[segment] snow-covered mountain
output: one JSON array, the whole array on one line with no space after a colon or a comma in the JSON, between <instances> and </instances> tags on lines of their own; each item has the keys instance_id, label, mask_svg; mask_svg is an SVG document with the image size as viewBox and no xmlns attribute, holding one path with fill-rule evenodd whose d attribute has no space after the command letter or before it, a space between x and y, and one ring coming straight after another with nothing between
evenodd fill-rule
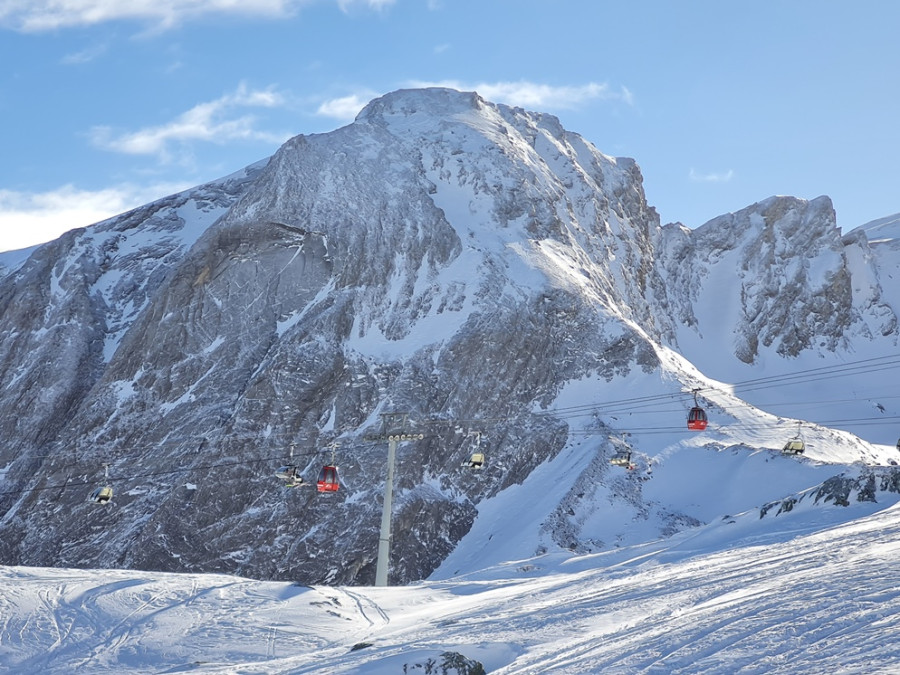
<instances>
[{"instance_id":1,"label":"snow-covered mountain","mask_svg":"<svg viewBox=\"0 0 900 675\"><path fill-rule=\"evenodd\" d=\"M265 163L59 239L29 253L0 255L0 401L7 413L0 419L0 560L3 564L231 573L306 583L364 584L373 582L387 447L371 435L406 431L424 438L399 444L391 565L392 582L401 583L560 550L596 554L657 539L790 498L869 465L883 495L894 493L898 404L889 378L896 366L900 295L890 280L900 264L900 250L888 227L862 227L842 237L829 199L770 198L693 230L661 223L645 197L635 161L606 156L553 117L490 103L472 93L429 89L396 92L371 102L352 124L327 134L294 137ZM323 496L310 487L284 488L273 471L293 460L311 481L323 464L339 464L342 490ZM695 390L712 423L702 434L684 428ZM116 495L106 507L86 502L86 496L101 483L113 486ZM805 456L788 458L777 451L797 434L806 442ZM613 453L631 447L635 470L610 465ZM476 448L488 461L478 472L462 466ZM406 426L384 426L385 413L406 413Z\"/></svg>"}]
</instances>

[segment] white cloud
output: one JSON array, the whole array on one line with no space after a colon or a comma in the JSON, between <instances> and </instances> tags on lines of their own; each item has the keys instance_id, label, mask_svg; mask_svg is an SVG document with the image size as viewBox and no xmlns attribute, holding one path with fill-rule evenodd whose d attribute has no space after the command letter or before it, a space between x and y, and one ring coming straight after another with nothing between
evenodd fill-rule
<instances>
[{"instance_id":1,"label":"white cloud","mask_svg":"<svg viewBox=\"0 0 900 675\"><path fill-rule=\"evenodd\" d=\"M473 84L454 80L446 80L438 82L412 81L403 86L412 88L443 87L464 91L476 91L489 101L540 110L567 109L578 108L593 99L618 101L631 105L633 101L631 92L625 86L616 91L605 84L590 83L579 86L560 87L523 81ZM316 114L347 122L352 121L362 108L372 99L381 94L370 90L363 90L354 94L327 100L319 105Z\"/></svg>"},{"instance_id":2,"label":"white cloud","mask_svg":"<svg viewBox=\"0 0 900 675\"><path fill-rule=\"evenodd\" d=\"M396 0L337 0L339 7L342 12L347 13L353 8L360 5L370 9L379 10L392 6Z\"/></svg>"},{"instance_id":3,"label":"white cloud","mask_svg":"<svg viewBox=\"0 0 900 675\"><path fill-rule=\"evenodd\" d=\"M71 27L93 25L120 20L129 20L149 22L164 29L211 14L250 16L273 19L294 15L302 7L320 0L0 0L0 26L24 32L39 32ZM334 0L342 11L347 12L358 5L375 10L381 10L394 4L396 0Z\"/></svg>"},{"instance_id":4,"label":"white cloud","mask_svg":"<svg viewBox=\"0 0 900 675\"><path fill-rule=\"evenodd\" d=\"M16 250L53 240L69 230L93 224L165 196L187 189L190 185L168 184L158 184L150 187L138 187L131 185L122 185L100 190L82 190L70 185L65 185L57 189L40 193L31 193L0 189L0 251Z\"/></svg>"},{"instance_id":5,"label":"white cloud","mask_svg":"<svg viewBox=\"0 0 900 675\"><path fill-rule=\"evenodd\" d=\"M171 144L198 141L222 143L238 140L248 140L275 143L284 142L291 134L276 134L256 129L256 120L252 115L234 116L235 109L252 107L273 108L285 104L282 95L272 90L249 90L242 83L236 91L212 101L196 105L167 124L146 128L133 132L118 133L109 127L101 126L94 127L90 133L92 142L103 149L128 154L156 155L163 159L169 158Z\"/></svg>"},{"instance_id":6,"label":"white cloud","mask_svg":"<svg viewBox=\"0 0 900 675\"><path fill-rule=\"evenodd\" d=\"M475 91L489 101L533 109L548 110L577 108L592 100L618 101L631 105L633 101L633 94L624 86L617 90L604 83L591 83L575 86L556 86L525 81L486 83L467 83L451 80L437 82L413 82L410 86L419 87L439 86L465 91Z\"/></svg>"},{"instance_id":7,"label":"white cloud","mask_svg":"<svg viewBox=\"0 0 900 675\"><path fill-rule=\"evenodd\" d=\"M76 0L4 0L0 5L0 25L26 32L38 32L76 26L93 25L116 20L131 20L150 21L161 27L170 27L187 20L210 14L234 14L275 18L290 15L297 8L314 0Z\"/></svg>"},{"instance_id":8,"label":"white cloud","mask_svg":"<svg viewBox=\"0 0 900 675\"><path fill-rule=\"evenodd\" d=\"M342 97L327 100L319 105L316 114L320 116L327 117L347 122L352 121L359 112L370 100L379 95L369 90Z\"/></svg>"},{"instance_id":9,"label":"white cloud","mask_svg":"<svg viewBox=\"0 0 900 675\"><path fill-rule=\"evenodd\" d=\"M729 182L732 178L734 174L734 171L730 169L724 172L720 172L700 173L691 168L689 172L689 179L696 182Z\"/></svg>"}]
</instances>

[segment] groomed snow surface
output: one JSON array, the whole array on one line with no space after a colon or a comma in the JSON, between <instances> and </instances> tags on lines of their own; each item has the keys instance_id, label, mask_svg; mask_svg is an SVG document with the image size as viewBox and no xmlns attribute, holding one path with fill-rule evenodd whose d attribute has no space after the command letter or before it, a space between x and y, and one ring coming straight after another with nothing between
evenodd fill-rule
<instances>
[{"instance_id":1,"label":"groomed snow surface","mask_svg":"<svg viewBox=\"0 0 900 675\"><path fill-rule=\"evenodd\" d=\"M176 575L151 572L0 568L0 671L12 673L350 673L369 674L424 673L429 659L439 663L443 652L455 652L482 663L487 673L900 673L900 591L896 580L900 555L900 506L882 502L810 506L761 520L756 511L722 519L667 540L583 556L557 552L402 588L316 588L214 575ZM516 531L505 533L515 549Z\"/></svg>"}]
</instances>

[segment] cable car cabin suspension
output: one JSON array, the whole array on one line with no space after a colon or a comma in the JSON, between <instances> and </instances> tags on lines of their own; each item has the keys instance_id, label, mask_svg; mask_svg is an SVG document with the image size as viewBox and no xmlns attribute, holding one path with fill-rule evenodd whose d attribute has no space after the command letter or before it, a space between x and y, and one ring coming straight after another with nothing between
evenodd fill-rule
<instances>
[{"instance_id":1,"label":"cable car cabin suspension","mask_svg":"<svg viewBox=\"0 0 900 675\"><path fill-rule=\"evenodd\" d=\"M281 467L275 472L275 476L284 482L285 487L296 487L304 485L304 480L300 474L300 470L296 465L292 463L295 445L291 444L290 449L290 463Z\"/></svg>"},{"instance_id":2,"label":"cable car cabin suspension","mask_svg":"<svg viewBox=\"0 0 900 675\"><path fill-rule=\"evenodd\" d=\"M697 393L701 390L697 389L693 389L694 401L694 405L689 412L687 420L687 429L694 431L702 431L706 429L708 425L708 420L704 409L700 406L697 397Z\"/></svg>"},{"instance_id":3,"label":"cable car cabin suspension","mask_svg":"<svg viewBox=\"0 0 900 675\"><path fill-rule=\"evenodd\" d=\"M461 465L464 467L474 469L481 469L485 462L485 455L480 449L481 431L470 431L468 435L475 437L475 442L469 460Z\"/></svg>"},{"instance_id":4,"label":"cable car cabin suspension","mask_svg":"<svg viewBox=\"0 0 900 675\"><path fill-rule=\"evenodd\" d=\"M798 429L797 434L786 443L782 449L782 454L792 455L803 454L805 450L805 444L803 440L801 432L802 422L798 422Z\"/></svg>"},{"instance_id":5,"label":"cable car cabin suspension","mask_svg":"<svg viewBox=\"0 0 900 675\"><path fill-rule=\"evenodd\" d=\"M96 504L105 505L109 503L113 496L113 489L108 483L96 488L91 494L88 499L88 501ZM108 481L108 464L104 464L104 477L105 481Z\"/></svg>"},{"instance_id":6,"label":"cable car cabin suspension","mask_svg":"<svg viewBox=\"0 0 900 675\"><path fill-rule=\"evenodd\" d=\"M325 465L321 471L317 483L317 491L323 493L336 492L339 488L338 468L333 465Z\"/></svg>"},{"instance_id":7,"label":"cable car cabin suspension","mask_svg":"<svg viewBox=\"0 0 900 675\"><path fill-rule=\"evenodd\" d=\"M631 450L619 449L610 460L610 463L614 465L623 467L629 470L633 470L635 467L631 460Z\"/></svg>"},{"instance_id":8,"label":"cable car cabin suspension","mask_svg":"<svg viewBox=\"0 0 900 675\"><path fill-rule=\"evenodd\" d=\"M109 486L102 486L96 488L91 494L88 501L103 505L107 504L113 498L113 489Z\"/></svg>"},{"instance_id":9,"label":"cable car cabin suspension","mask_svg":"<svg viewBox=\"0 0 900 675\"><path fill-rule=\"evenodd\" d=\"M298 487L304 484L304 480L300 474L298 468L294 465L286 465L281 467L275 472L275 476L284 482L285 487Z\"/></svg>"}]
</instances>

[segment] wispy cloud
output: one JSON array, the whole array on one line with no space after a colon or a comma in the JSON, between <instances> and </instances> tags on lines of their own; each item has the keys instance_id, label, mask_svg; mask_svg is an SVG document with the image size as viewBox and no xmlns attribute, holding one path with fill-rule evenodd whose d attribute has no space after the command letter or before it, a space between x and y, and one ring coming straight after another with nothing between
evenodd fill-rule
<instances>
[{"instance_id":1,"label":"wispy cloud","mask_svg":"<svg viewBox=\"0 0 900 675\"><path fill-rule=\"evenodd\" d=\"M251 90L242 84L236 91L209 102L199 104L183 113L167 124L149 127L132 132L118 132L107 126L97 126L90 131L90 138L95 145L104 149L127 154L144 155L155 155L164 160L170 159L172 145L200 141L220 144L237 140L244 140L280 143L290 137L290 133L278 134L258 129L254 115L237 115L237 110L247 108L270 108L284 106L284 97L273 89Z\"/></svg>"},{"instance_id":2,"label":"wispy cloud","mask_svg":"<svg viewBox=\"0 0 900 675\"><path fill-rule=\"evenodd\" d=\"M108 50L106 44L97 44L80 51L65 55L61 60L62 65L77 65L87 63L93 61L102 55Z\"/></svg>"},{"instance_id":3,"label":"wispy cloud","mask_svg":"<svg viewBox=\"0 0 900 675\"><path fill-rule=\"evenodd\" d=\"M100 190L82 190L69 184L54 190L36 193L0 190L0 250L14 250L24 248L52 240L72 229L90 225L167 195L186 189L191 186L176 184L160 184L148 186L121 185Z\"/></svg>"},{"instance_id":4,"label":"wispy cloud","mask_svg":"<svg viewBox=\"0 0 900 675\"><path fill-rule=\"evenodd\" d=\"M396 0L337 0L340 10L346 13L356 7L361 6L368 9L381 10L391 6L395 4Z\"/></svg>"},{"instance_id":5,"label":"wispy cloud","mask_svg":"<svg viewBox=\"0 0 900 675\"><path fill-rule=\"evenodd\" d=\"M151 23L162 29L171 27L212 14L250 16L268 19L275 19L293 15L303 7L319 0L1 0L0 5L0 26L23 32L39 32L71 27L93 25L112 21L129 20ZM381 10L394 4L395 0L334 0L342 11L346 12L358 6L374 10Z\"/></svg>"},{"instance_id":6,"label":"wispy cloud","mask_svg":"<svg viewBox=\"0 0 900 675\"><path fill-rule=\"evenodd\" d=\"M526 81L485 83L469 83L453 80L435 82L415 81L410 86L419 87L438 86L447 87L464 91L475 91L487 100L528 108L536 108L546 110L578 108L593 100L616 101L631 105L633 101L633 94L625 87L614 88L605 83L590 83L573 86L557 86Z\"/></svg>"},{"instance_id":7,"label":"wispy cloud","mask_svg":"<svg viewBox=\"0 0 900 675\"><path fill-rule=\"evenodd\" d=\"M689 179L696 182L710 182L714 183L729 182L734 175L734 171L730 169L724 172L715 172L703 173L691 168L689 172Z\"/></svg>"},{"instance_id":8,"label":"wispy cloud","mask_svg":"<svg viewBox=\"0 0 900 675\"><path fill-rule=\"evenodd\" d=\"M631 92L625 87L614 89L605 84L590 83L578 86L556 86L523 81L473 84L454 80L434 81L411 81L402 86L411 88L444 87L465 91L476 91L487 100L522 107L541 110L577 109L593 100L616 101L630 105L634 102ZM366 89L349 95L326 100L317 107L316 115L350 122L369 101L381 93Z\"/></svg>"},{"instance_id":9,"label":"wispy cloud","mask_svg":"<svg viewBox=\"0 0 900 675\"><path fill-rule=\"evenodd\" d=\"M365 90L346 96L326 100L317 107L316 114L320 116L348 122L353 120L363 107L372 99L379 95L379 94L370 90Z\"/></svg>"}]
</instances>

